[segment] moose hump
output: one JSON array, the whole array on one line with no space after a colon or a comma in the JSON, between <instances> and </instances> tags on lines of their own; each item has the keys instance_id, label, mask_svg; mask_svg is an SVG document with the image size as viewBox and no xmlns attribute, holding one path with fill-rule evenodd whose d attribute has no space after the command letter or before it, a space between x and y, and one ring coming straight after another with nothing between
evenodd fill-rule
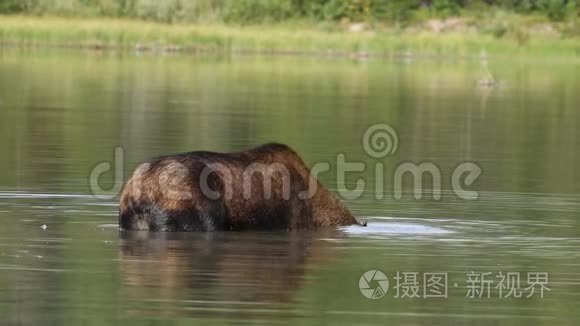
<instances>
[{"instance_id":1,"label":"moose hump","mask_svg":"<svg viewBox=\"0 0 580 326\"><path fill-rule=\"evenodd\" d=\"M120 198L119 225L124 230L183 231L249 230L254 229L276 230L285 229L291 230L359 224L342 202L311 175L309 170L297 153L286 145L270 143L243 152L225 153L199 151L161 157L138 166L124 188Z\"/></svg>"}]
</instances>

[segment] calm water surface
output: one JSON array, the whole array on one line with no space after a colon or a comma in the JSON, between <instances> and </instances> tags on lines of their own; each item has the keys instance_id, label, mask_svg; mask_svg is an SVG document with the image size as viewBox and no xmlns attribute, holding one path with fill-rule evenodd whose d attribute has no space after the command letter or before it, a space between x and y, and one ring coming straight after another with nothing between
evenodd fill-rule
<instances>
[{"instance_id":1,"label":"calm water surface","mask_svg":"<svg viewBox=\"0 0 580 326\"><path fill-rule=\"evenodd\" d=\"M577 325L580 321L580 174L577 166L580 150L580 67L576 65L532 62L492 61L488 65L500 83L495 89L476 86L483 73L480 61L357 61L303 58L198 57L1 50L0 61L0 325L91 325L292 324L499 325ZM88 177L97 164L110 161L113 168L100 179L102 188L111 189L114 178L126 180L137 163L158 155L194 150L235 151L272 141L287 143L296 149L310 165L327 161L336 171L337 154L344 154L347 162L364 162L368 169L348 175L345 186L338 185L336 173L326 172L319 177L330 189L353 189L360 178L367 185L361 197L344 200L357 216L369 220L369 228L347 228L331 232L174 234L122 233L116 229L117 200L92 197ZM407 162L437 164L442 174L442 199L433 200L429 179L422 200L413 199L410 179L400 200L394 200L393 176L396 165ZM377 159L367 155L360 141L366 128L374 123L388 123L398 132L399 146L395 154ZM460 200L451 189L451 174L456 166L465 161L478 163L484 172L469 189L479 191L478 200ZM381 299L367 300L359 289L359 277L368 270L381 270L390 280L387 293ZM426 298L428 273L447 273L447 298ZM520 275L521 298L500 294L498 273ZM527 299L528 273L548 273L548 289ZM484 286L482 298L469 298L474 274L489 273L490 299ZM377 200L375 164L383 163L384 198ZM123 148L123 160L114 160L116 147Z\"/></svg>"}]
</instances>

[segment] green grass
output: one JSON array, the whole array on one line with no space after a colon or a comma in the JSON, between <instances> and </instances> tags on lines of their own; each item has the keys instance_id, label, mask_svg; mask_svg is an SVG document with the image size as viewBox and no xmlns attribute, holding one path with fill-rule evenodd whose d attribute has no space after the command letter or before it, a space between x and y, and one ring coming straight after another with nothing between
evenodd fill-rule
<instances>
[{"instance_id":1,"label":"green grass","mask_svg":"<svg viewBox=\"0 0 580 326\"><path fill-rule=\"evenodd\" d=\"M490 56L510 57L514 55L531 56L544 56L576 58L580 55L580 43L577 38L564 38L560 36L543 36L525 31L524 41L520 40L517 33L506 32L500 36L481 30L462 31L438 33L425 29L399 29L376 26L362 32L350 32L339 25L324 26L303 22L290 22L266 25L233 25L221 23L195 24L171 24L123 19L94 18L90 19L28 16L0 16L0 44L16 46L59 46L84 48L135 49L158 51L196 51L291 53L300 53L330 55L378 55L393 56L398 55L421 56L479 56L483 50Z\"/></svg>"}]
</instances>

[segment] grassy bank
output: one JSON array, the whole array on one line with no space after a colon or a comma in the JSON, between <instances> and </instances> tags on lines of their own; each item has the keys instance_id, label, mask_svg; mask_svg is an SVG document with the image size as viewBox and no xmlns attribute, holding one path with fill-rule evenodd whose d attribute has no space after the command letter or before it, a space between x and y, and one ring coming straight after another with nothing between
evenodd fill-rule
<instances>
[{"instance_id":1,"label":"grassy bank","mask_svg":"<svg viewBox=\"0 0 580 326\"><path fill-rule=\"evenodd\" d=\"M257 52L365 56L369 55L444 56L478 56L483 51L492 56L510 56L514 55L539 56L576 57L580 55L580 43L578 37L564 37L556 32L552 25L534 25L500 33L488 32L461 20L449 20L431 21L429 25L412 26L405 29L361 24L322 26L306 22L292 21L277 24L237 25L222 23L166 23L126 19L102 18L75 18L24 16L0 16L0 42L5 46L59 46L151 51L196 51ZM451 22L453 28L441 29Z\"/></svg>"}]
</instances>

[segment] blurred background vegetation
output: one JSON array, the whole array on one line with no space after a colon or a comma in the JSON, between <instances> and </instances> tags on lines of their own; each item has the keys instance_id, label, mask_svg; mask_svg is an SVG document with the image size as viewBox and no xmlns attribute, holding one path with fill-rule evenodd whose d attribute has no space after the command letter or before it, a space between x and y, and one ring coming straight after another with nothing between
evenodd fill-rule
<instances>
[{"instance_id":1,"label":"blurred background vegetation","mask_svg":"<svg viewBox=\"0 0 580 326\"><path fill-rule=\"evenodd\" d=\"M199 50L299 52L363 54L371 53L475 56L482 52L506 56L532 53L539 56L580 57L580 43L576 41L580 34L580 0L0 0L0 44L43 46L47 45L110 48L162 49L166 51Z\"/></svg>"},{"instance_id":2,"label":"blurred background vegetation","mask_svg":"<svg viewBox=\"0 0 580 326\"><path fill-rule=\"evenodd\" d=\"M562 21L568 19L576 19L579 13L577 0L0 0L0 14L41 14L86 16L125 17L164 22L196 22L211 21L245 23L258 23L297 19L311 19L317 21L383 22L401 24L407 24L431 18L442 18L465 15L476 17L502 12L529 15L554 21Z\"/></svg>"}]
</instances>

